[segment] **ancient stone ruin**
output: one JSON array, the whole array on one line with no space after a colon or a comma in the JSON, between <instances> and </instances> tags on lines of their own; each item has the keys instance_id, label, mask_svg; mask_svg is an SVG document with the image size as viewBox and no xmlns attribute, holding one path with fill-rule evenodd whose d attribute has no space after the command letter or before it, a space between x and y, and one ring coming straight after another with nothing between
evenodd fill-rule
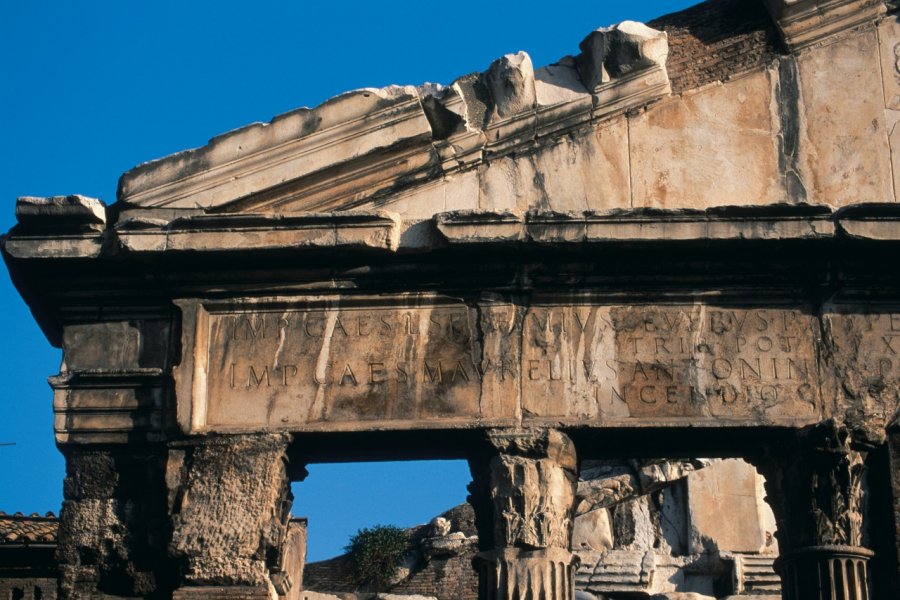
<instances>
[{"instance_id":1,"label":"ancient stone ruin","mask_svg":"<svg viewBox=\"0 0 900 600\"><path fill-rule=\"evenodd\" d=\"M607 572L647 574L664 551L606 547L597 536L572 542L576 522L590 514L601 532L604 502L647 495L642 470L696 468L713 459L743 459L765 477L765 497L775 517L780 588L786 600L895 598L900 585L900 278L900 184L900 25L893 2L866 0L717 0L644 24L627 22L587 34L577 55L537 69L526 53L511 54L449 85L359 90L216 137L205 146L140 165L122 176L114 205L79 196L18 199L17 223L1 244L13 279L51 343L65 352L60 373L51 378L57 443L68 461L57 547L59 598L297 598L303 528L292 527L290 482L304 479L306 464L323 461L440 457L468 459L473 479L469 489L479 547L473 562L480 600L570 599L587 593L623 598L684 589L599 589Z\"/></svg>"}]
</instances>

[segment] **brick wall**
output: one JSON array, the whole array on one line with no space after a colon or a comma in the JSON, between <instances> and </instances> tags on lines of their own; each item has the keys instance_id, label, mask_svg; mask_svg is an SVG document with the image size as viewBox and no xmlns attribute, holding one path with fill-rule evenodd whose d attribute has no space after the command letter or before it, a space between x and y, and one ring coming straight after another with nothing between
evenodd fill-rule
<instances>
[{"instance_id":1,"label":"brick wall","mask_svg":"<svg viewBox=\"0 0 900 600\"><path fill-rule=\"evenodd\" d=\"M55 578L30 578L8 577L0 576L0 600L56 600L57 596L57 582Z\"/></svg>"},{"instance_id":2,"label":"brick wall","mask_svg":"<svg viewBox=\"0 0 900 600\"><path fill-rule=\"evenodd\" d=\"M648 26L668 32L670 50L667 66L674 93L678 94L716 81L724 81L731 77L765 65L778 54L777 46L779 38L771 18L764 8L762 2L749 2L745 0L711 0L677 13L664 16L649 22Z\"/></svg>"}]
</instances>

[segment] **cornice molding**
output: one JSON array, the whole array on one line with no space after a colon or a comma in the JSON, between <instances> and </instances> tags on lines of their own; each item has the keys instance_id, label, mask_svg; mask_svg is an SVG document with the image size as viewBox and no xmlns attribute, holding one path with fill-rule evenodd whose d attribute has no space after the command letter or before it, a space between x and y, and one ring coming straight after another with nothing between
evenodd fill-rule
<instances>
[{"instance_id":1,"label":"cornice molding","mask_svg":"<svg viewBox=\"0 0 900 600\"><path fill-rule=\"evenodd\" d=\"M876 19L887 11L884 1L878 0L763 0L766 7L776 22L784 38L786 45L792 50L798 50L816 43L832 35Z\"/></svg>"}]
</instances>

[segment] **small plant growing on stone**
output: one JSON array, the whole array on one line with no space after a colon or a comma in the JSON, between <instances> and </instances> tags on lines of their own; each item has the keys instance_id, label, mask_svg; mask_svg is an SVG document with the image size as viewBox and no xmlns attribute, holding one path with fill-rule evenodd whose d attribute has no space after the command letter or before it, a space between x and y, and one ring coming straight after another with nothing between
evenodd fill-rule
<instances>
[{"instance_id":1,"label":"small plant growing on stone","mask_svg":"<svg viewBox=\"0 0 900 600\"><path fill-rule=\"evenodd\" d=\"M355 578L361 584L374 587L376 591L380 591L393 583L404 560L409 544L408 534L402 529L395 526L378 525L371 528L360 529L351 539L345 550L350 553Z\"/></svg>"}]
</instances>

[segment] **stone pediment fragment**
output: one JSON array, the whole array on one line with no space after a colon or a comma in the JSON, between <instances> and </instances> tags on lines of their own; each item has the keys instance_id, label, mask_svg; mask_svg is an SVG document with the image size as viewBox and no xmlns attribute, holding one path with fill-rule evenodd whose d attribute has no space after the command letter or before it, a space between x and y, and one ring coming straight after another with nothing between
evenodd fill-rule
<instances>
[{"instance_id":1,"label":"stone pediment fragment","mask_svg":"<svg viewBox=\"0 0 900 600\"><path fill-rule=\"evenodd\" d=\"M337 96L314 109L301 109L278 116L269 123L257 123L214 138L204 147L183 152L141 165L122 175L119 184L119 198L129 205L180 208L210 208L278 187L287 182L371 156L370 168L385 159L396 161L403 148L431 140L431 129L420 104L418 91L412 87L391 87L380 89L363 89ZM397 148L397 153L384 157L381 151L389 147ZM336 172L330 183L334 185L339 176Z\"/></svg>"},{"instance_id":2,"label":"stone pediment fragment","mask_svg":"<svg viewBox=\"0 0 900 600\"><path fill-rule=\"evenodd\" d=\"M332 212L382 204L393 195L424 184L442 184L445 177L513 153L530 151L540 144L571 132L576 128L647 104L671 93L665 63L668 50L666 34L632 21L596 31L582 44L582 54L536 70L527 52L510 53L493 62L485 72L462 76L447 87L432 84L351 91L311 109L303 108L213 138L207 145L139 165L120 177L118 197L125 213L136 208L225 212Z\"/></svg>"},{"instance_id":3,"label":"stone pediment fragment","mask_svg":"<svg viewBox=\"0 0 900 600\"><path fill-rule=\"evenodd\" d=\"M784 37L786 45L792 49L799 49L815 43L833 34L873 20L885 12L885 3L880 0L764 0L765 5L775 20Z\"/></svg>"}]
</instances>

